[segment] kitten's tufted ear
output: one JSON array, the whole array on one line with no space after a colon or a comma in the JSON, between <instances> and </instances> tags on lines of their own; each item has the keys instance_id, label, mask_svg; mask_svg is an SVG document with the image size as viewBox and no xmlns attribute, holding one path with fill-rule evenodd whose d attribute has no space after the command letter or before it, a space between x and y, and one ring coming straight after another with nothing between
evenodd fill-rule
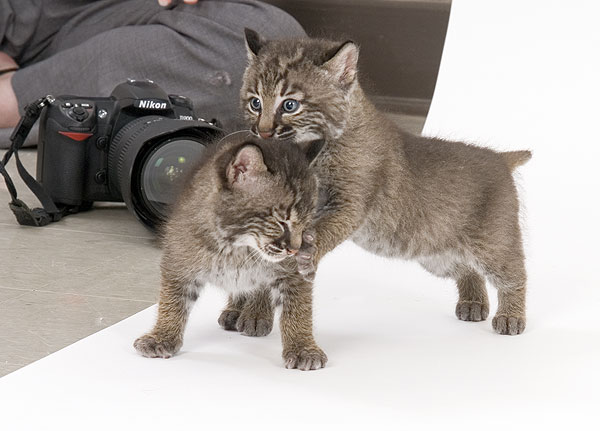
<instances>
[{"instance_id":1,"label":"kitten's tufted ear","mask_svg":"<svg viewBox=\"0 0 600 431\"><path fill-rule=\"evenodd\" d=\"M296 143L304 153L310 166L313 162L321 151L325 143L325 139L316 140L306 142L302 142Z\"/></svg>"},{"instance_id":2,"label":"kitten's tufted ear","mask_svg":"<svg viewBox=\"0 0 600 431\"><path fill-rule=\"evenodd\" d=\"M248 57L251 60L257 56L259 52L266 42L266 40L261 37L257 32L248 28L244 29L246 45Z\"/></svg>"},{"instance_id":3,"label":"kitten's tufted ear","mask_svg":"<svg viewBox=\"0 0 600 431\"><path fill-rule=\"evenodd\" d=\"M265 164L261 150L257 146L249 144L242 147L238 151L229 164L227 168L226 174L229 185L233 188L244 190L253 190L258 184L257 179L261 173L266 172L267 168Z\"/></svg>"},{"instance_id":4,"label":"kitten's tufted ear","mask_svg":"<svg viewBox=\"0 0 600 431\"><path fill-rule=\"evenodd\" d=\"M354 80L356 76L359 50L357 45L352 41L346 41L334 51L333 50L332 55L323 65L344 87L350 85Z\"/></svg>"}]
</instances>

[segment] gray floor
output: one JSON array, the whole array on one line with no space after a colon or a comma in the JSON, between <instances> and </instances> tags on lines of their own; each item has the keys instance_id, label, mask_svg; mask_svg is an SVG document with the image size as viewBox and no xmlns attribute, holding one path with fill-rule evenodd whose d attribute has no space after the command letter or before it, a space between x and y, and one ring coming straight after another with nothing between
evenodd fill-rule
<instances>
[{"instance_id":1,"label":"gray floor","mask_svg":"<svg viewBox=\"0 0 600 431\"><path fill-rule=\"evenodd\" d=\"M9 195L5 185L0 182L0 377L88 336L150 306L156 301L159 285L159 266L160 252L152 235L120 204L103 204L88 212L70 216L59 222L42 228L23 227L18 225L7 206ZM407 130L419 133L424 123L424 117L393 115L394 120ZM23 163L31 172L35 172L36 154L34 150L22 150ZM18 181L19 197L32 206L36 206L36 201L23 184ZM8 169L14 178L18 178L12 161Z\"/></svg>"}]
</instances>

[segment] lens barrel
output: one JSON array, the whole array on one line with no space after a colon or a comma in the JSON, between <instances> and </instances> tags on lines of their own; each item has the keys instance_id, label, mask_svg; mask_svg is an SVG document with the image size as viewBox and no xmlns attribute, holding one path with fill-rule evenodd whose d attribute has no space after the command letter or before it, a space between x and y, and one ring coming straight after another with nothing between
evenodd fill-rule
<instances>
[{"instance_id":1,"label":"lens barrel","mask_svg":"<svg viewBox=\"0 0 600 431\"><path fill-rule=\"evenodd\" d=\"M179 192L182 180L189 176L192 169L200 160L205 147L223 134L220 129L204 121L179 120L156 116L145 116L134 120L122 127L114 137L110 145L108 163L109 187L113 193L119 194L128 207L149 229L154 230L167 218L170 204L174 202Z\"/></svg>"}]
</instances>

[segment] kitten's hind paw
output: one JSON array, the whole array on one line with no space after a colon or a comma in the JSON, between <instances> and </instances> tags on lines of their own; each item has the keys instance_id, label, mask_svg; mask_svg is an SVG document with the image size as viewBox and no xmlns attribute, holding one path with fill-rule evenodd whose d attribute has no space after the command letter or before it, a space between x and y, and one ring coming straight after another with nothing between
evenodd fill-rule
<instances>
[{"instance_id":1,"label":"kitten's hind paw","mask_svg":"<svg viewBox=\"0 0 600 431\"><path fill-rule=\"evenodd\" d=\"M318 346L312 346L314 347L298 349L293 351L284 352L283 357L285 364L286 369L299 369L304 371L313 370L324 368L328 360L326 355Z\"/></svg>"},{"instance_id":2,"label":"kitten's hind paw","mask_svg":"<svg viewBox=\"0 0 600 431\"><path fill-rule=\"evenodd\" d=\"M239 318L241 312L235 310L224 309L222 312L218 320L219 325L224 329L230 331L237 331L236 324Z\"/></svg>"},{"instance_id":3,"label":"kitten's hind paw","mask_svg":"<svg viewBox=\"0 0 600 431\"><path fill-rule=\"evenodd\" d=\"M166 359L171 357L181 348L181 343L173 341L159 341L153 334L147 334L134 341L134 348L143 356L151 358L164 358Z\"/></svg>"},{"instance_id":4,"label":"kitten's hind paw","mask_svg":"<svg viewBox=\"0 0 600 431\"><path fill-rule=\"evenodd\" d=\"M306 281L313 281L315 277L316 269L314 260L317 249L314 244L315 240L315 233L311 231L307 231L303 233L303 241L299 250L295 255L298 268L298 271Z\"/></svg>"},{"instance_id":5,"label":"kitten's hind paw","mask_svg":"<svg viewBox=\"0 0 600 431\"><path fill-rule=\"evenodd\" d=\"M520 334L524 331L526 324L526 320L524 316L517 316L499 315L497 314L492 321L492 326L496 333L503 335L516 335Z\"/></svg>"},{"instance_id":6,"label":"kitten's hind paw","mask_svg":"<svg viewBox=\"0 0 600 431\"><path fill-rule=\"evenodd\" d=\"M474 321L476 322L485 320L489 314L489 305L480 302L472 301L459 301L456 306L455 312L458 319L464 321Z\"/></svg>"}]
</instances>

